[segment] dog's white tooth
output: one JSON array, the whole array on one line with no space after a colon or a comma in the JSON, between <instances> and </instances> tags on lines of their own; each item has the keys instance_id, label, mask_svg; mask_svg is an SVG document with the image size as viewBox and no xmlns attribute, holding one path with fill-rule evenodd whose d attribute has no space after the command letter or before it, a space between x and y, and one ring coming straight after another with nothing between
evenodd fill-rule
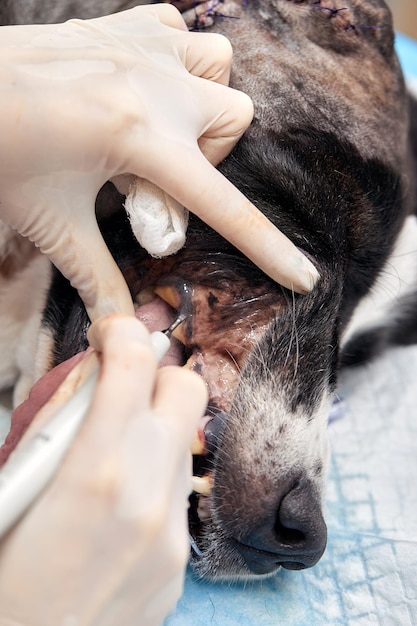
<instances>
[{"instance_id":1,"label":"dog's white tooth","mask_svg":"<svg viewBox=\"0 0 417 626\"><path fill-rule=\"evenodd\" d=\"M197 513L199 518L201 522L206 522L210 520L211 518L211 514L209 504L209 500L210 499L205 496L201 495L198 498L198 502Z\"/></svg>"},{"instance_id":2,"label":"dog's white tooth","mask_svg":"<svg viewBox=\"0 0 417 626\"><path fill-rule=\"evenodd\" d=\"M141 306L147 304L153 300L154 300L156 296L155 289L154 287L148 287L142 290L136 295L135 300L138 306Z\"/></svg>"},{"instance_id":3,"label":"dog's white tooth","mask_svg":"<svg viewBox=\"0 0 417 626\"><path fill-rule=\"evenodd\" d=\"M175 309L179 308L181 301L180 297L177 291L173 287L169 286L157 286L155 289L155 293L171 306Z\"/></svg>"},{"instance_id":4,"label":"dog's white tooth","mask_svg":"<svg viewBox=\"0 0 417 626\"><path fill-rule=\"evenodd\" d=\"M187 343L186 342L185 331L185 323L183 322L176 327L172 333L172 336L176 338L178 340L183 344Z\"/></svg>"},{"instance_id":5,"label":"dog's white tooth","mask_svg":"<svg viewBox=\"0 0 417 626\"><path fill-rule=\"evenodd\" d=\"M192 476L192 490L200 494L207 496L211 494L212 488L212 480L210 475L206 475L202 477L196 476Z\"/></svg>"}]
</instances>

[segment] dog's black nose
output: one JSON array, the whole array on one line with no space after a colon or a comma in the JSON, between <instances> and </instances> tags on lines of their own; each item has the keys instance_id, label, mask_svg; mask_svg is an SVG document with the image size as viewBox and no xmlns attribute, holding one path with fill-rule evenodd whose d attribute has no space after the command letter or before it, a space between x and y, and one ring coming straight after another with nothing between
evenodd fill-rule
<instances>
[{"instance_id":1,"label":"dog's black nose","mask_svg":"<svg viewBox=\"0 0 417 626\"><path fill-rule=\"evenodd\" d=\"M278 494L278 506L274 509L278 512L273 515L267 515L259 525L246 535L238 540L233 538L233 544L235 548L243 558L250 571L256 574L267 574L273 572L280 566L292 570L308 568L316 564L323 554L327 541L327 529L321 511L321 503L308 479L301 479L288 492L283 495Z\"/></svg>"}]
</instances>

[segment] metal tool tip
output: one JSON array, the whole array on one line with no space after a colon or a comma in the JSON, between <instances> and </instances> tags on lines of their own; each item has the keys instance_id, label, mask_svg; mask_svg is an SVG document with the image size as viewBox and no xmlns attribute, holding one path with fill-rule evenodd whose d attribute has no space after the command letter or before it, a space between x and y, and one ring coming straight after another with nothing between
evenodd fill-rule
<instances>
[{"instance_id":1,"label":"metal tool tip","mask_svg":"<svg viewBox=\"0 0 417 626\"><path fill-rule=\"evenodd\" d=\"M182 313L182 314L177 317L166 330L162 331L164 334L170 338L173 332L181 323L185 321L186 317L186 315Z\"/></svg>"}]
</instances>

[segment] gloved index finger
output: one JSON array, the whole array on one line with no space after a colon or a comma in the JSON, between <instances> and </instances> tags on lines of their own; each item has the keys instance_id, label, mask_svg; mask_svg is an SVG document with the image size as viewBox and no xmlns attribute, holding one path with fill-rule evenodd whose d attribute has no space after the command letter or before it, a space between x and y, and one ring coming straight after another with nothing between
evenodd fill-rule
<instances>
[{"instance_id":1,"label":"gloved index finger","mask_svg":"<svg viewBox=\"0 0 417 626\"><path fill-rule=\"evenodd\" d=\"M182 16L178 9L168 2L163 2L158 4L147 4L135 7L122 11L84 21L84 23L94 23L108 27L119 27L126 28L126 25L135 27L135 22L140 24L143 19L148 17L152 18L169 27L184 31L189 31Z\"/></svg>"},{"instance_id":2,"label":"gloved index finger","mask_svg":"<svg viewBox=\"0 0 417 626\"><path fill-rule=\"evenodd\" d=\"M227 86L229 82L233 53L231 43L225 36L214 33L189 32L184 39L184 43L186 43L184 63L187 70L193 75L220 83Z\"/></svg>"},{"instance_id":3,"label":"gloved index finger","mask_svg":"<svg viewBox=\"0 0 417 626\"><path fill-rule=\"evenodd\" d=\"M307 293L311 291L319 278L319 274L314 266L300 250L279 230L227 179L207 161L199 151L193 150L184 155L177 155L177 159L170 159L168 150L159 155L159 165L152 182L159 186L215 230L242 252L270 277L283 286L300 293Z\"/></svg>"}]
</instances>

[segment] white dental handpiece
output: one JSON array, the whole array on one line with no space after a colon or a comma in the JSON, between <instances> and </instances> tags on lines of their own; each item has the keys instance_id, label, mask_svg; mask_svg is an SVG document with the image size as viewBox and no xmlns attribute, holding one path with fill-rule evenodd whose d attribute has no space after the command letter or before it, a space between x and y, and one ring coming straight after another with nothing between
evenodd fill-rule
<instances>
[{"instance_id":1,"label":"white dental handpiece","mask_svg":"<svg viewBox=\"0 0 417 626\"><path fill-rule=\"evenodd\" d=\"M77 390L64 405L57 410L47 423L32 437L12 454L0 472L0 538L9 530L38 496L54 476L86 415L91 403L96 385L99 369L98 367ZM181 316L167 330L151 333L150 337L158 362L162 360L170 346L170 337L173 330L185 319Z\"/></svg>"}]
</instances>

